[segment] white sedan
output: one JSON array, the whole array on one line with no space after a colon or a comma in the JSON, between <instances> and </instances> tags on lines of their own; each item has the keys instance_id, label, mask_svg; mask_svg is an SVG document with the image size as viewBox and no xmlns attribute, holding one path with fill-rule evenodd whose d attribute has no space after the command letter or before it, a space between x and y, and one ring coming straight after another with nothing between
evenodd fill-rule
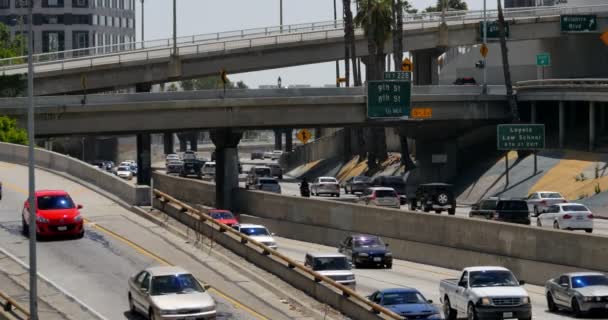
<instances>
[{"instance_id":1,"label":"white sedan","mask_svg":"<svg viewBox=\"0 0 608 320\"><path fill-rule=\"evenodd\" d=\"M528 204L529 209L533 214L533 216L537 216L548 208L552 205L559 203L566 203L567 201L559 192L547 191L538 191L529 195L526 200Z\"/></svg>"},{"instance_id":2,"label":"white sedan","mask_svg":"<svg viewBox=\"0 0 608 320\"><path fill-rule=\"evenodd\" d=\"M559 203L551 206L545 211L538 216L537 223L538 227L552 227L556 229L575 230L584 230L588 233L592 233L594 225L592 212L585 205L574 203Z\"/></svg>"}]
</instances>

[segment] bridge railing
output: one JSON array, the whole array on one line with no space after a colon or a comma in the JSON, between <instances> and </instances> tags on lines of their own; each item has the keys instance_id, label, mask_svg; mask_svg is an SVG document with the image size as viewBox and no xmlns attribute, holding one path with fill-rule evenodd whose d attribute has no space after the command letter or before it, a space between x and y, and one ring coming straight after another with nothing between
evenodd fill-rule
<instances>
[{"instance_id":1,"label":"bridge railing","mask_svg":"<svg viewBox=\"0 0 608 320\"><path fill-rule=\"evenodd\" d=\"M1 291L0 292L0 304L4 312L10 313L15 315L24 320L29 319L30 315L28 309L17 302L7 294Z\"/></svg>"},{"instance_id":2,"label":"bridge railing","mask_svg":"<svg viewBox=\"0 0 608 320\"><path fill-rule=\"evenodd\" d=\"M268 36L295 35L320 31L342 31L344 27L344 21L328 21L248 29L179 37L176 40L177 48L199 44L220 44L232 41L243 40ZM146 51L160 49L171 49L173 45L173 38L161 39L117 44L37 54L33 56L33 63L38 64L60 61L78 60L83 57L100 56L108 57L119 55L124 52L135 53L139 51ZM576 14L604 12L608 11L608 4L570 7L561 6L553 7L517 8L505 10L505 18L549 16L564 14ZM404 28L408 29L415 25L419 25L424 29L426 23L434 26L444 20L441 12L404 14ZM460 22L464 23L468 21L479 21L483 19L483 10L475 11L446 11L445 20L448 24ZM23 64L27 62L27 56L0 59L0 70L8 70L16 68L21 69ZM487 15L490 20L498 16L496 10L488 10Z\"/></svg>"},{"instance_id":3,"label":"bridge railing","mask_svg":"<svg viewBox=\"0 0 608 320\"><path fill-rule=\"evenodd\" d=\"M227 234L244 245L249 244L257 249L263 255L274 258L284 264L287 268L296 270L308 276L316 282L323 283L359 305L370 310L386 319L402 319L402 317L388 309L373 302L362 296L352 289L335 281L330 278L312 270L306 267L300 263L242 233L214 219L205 212L197 209L161 191L154 189L154 197L163 203L170 203L178 207L182 213L190 216L202 223L207 223L218 232Z\"/></svg>"},{"instance_id":4,"label":"bridge railing","mask_svg":"<svg viewBox=\"0 0 608 320\"><path fill-rule=\"evenodd\" d=\"M600 87L608 89L608 78L581 78L579 79L552 79L532 80L520 81L516 83L516 89L521 90L539 88L546 88L550 87L554 88L565 87L591 87L595 88Z\"/></svg>"}]
</instances>

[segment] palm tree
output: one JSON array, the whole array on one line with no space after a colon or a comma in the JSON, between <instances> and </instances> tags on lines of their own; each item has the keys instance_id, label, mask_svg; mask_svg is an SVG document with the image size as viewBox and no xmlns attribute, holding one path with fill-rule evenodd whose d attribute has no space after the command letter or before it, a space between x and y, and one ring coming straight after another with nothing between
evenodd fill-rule
<instances>
[{"instance_id":1,"label":"palm tree","mask_svg":"<svg viewBox=\"0 0 608 320\"><path fill-rule=\"evenodd\" d=\"M505 79L505 83L506 91L512 119L513 122L519 122L520 118L516 98L513 94L512 82L511 78L509 61L508 56L508 49L506 43L505 21L501 3L501 0L497 0L498 6L498 14L499 32L501 51L503 63L503 71Z\"/></svg>"}]
</instances>

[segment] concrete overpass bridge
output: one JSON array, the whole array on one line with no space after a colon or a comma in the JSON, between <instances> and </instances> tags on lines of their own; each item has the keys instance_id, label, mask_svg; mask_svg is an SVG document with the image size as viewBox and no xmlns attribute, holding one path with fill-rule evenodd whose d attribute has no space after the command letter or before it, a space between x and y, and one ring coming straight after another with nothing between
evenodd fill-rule
<instances>
[{"instance_id":1,"label":"concrete overpass bridge","mask_svg":"<svg viewBox=\"0 0 608 320\"><path fill-rule=\"evenodd\" d=\"M215 75L223 68L230 73L239 73L331 61L344 57L344 38L342 22L330 22L265 28L183 37L178 39L175 51L171 39L160 40L35 55L35 89L37 95L44 95L83 92L82 82L85 78L87 90L92 91L110 90L141 84L148 84ZM408 50L414 54L415 68L415 80L417 84L436 84L436 59L442 52L439 48L473 45L480 42L479 22L484 18L480 11L457 11L448 13L445 19L446 25L442 25L442 19L439 13L408 15L404 18L404 36ZM560 37L560 14L594 14L598 15L599 31L608 25L608 5L577 7L543 7L505 10L510 26L510 41L516 41ZM0 60L1 72L6 75L27 73L27 68L23 63L24 57ZM361 30L356 30L357 52L359 56L367 56L367 46ZM495 19L497 13L490 11L489 20ZM387 43L387 53L393 47Z\"/></svg>"}]
</instances>

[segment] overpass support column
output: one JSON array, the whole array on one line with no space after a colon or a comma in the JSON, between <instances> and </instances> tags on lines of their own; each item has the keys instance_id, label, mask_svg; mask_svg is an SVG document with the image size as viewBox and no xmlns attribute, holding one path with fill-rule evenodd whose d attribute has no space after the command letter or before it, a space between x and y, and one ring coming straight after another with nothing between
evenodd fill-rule
<instances>
[{"instance_id":1,"label":"overpass support column","mask_svg":"<svg viewBox=\"0 0 608 320\"><path fill-rule=\"evenodd\" d=\"M286 152L290 152L293 151L293 129L290 128L285 130L286 139L285 140L285 150Z\"/></svg>"},{"instance_id":2,"label":"overpass support column","mask_svg":"<svg viewBox=\"0 0 608 320\"><path fill-rule=\"evenodd\" d=\"M151 177L151 137L149 133L141 133L136 135L137 145L137 185L150 185Z\"/></svg>"},{"instance_id":3,"label":"overpass support column","mask_svg":"<svg viewBox=\"0 0 608 320\"><path fill-rule=\"evenodd\" d=\"M242 132L229 129L217 129L211 131L211 139L215 145L216 149L216 208L231 210L234 208L234 190L238 188L238 153L237 146L242 137Z\"/></svg>"},{"instance_id":4,"label":"overpass support column","mask_svg":"<svg viewBox=\"0 0 608 320\"><path fill-rule=\"evenodd\" d=\"M536 118L537 114L536 109L536 102L534 101L533 100L530 104L530 122L533 124L537 123L536 122Z\"/></svg>"},{"instance_id":5,"label":"overpass support column","mask_svg":"<svg viewBox=\"0 0 608 320\"><path fill-rule=\"evenodd\" d=\"M589 105L589 151L594 151L596 131L595 106L595 102L590 100Z\"/></svg>"},{"instance_id":6,"label":"overpass support column","mask_svg":"<svg viewBox=\"0 0 608 320\"><path fill-rule=\"evenodd\" d=\"M164 153L165 155L174 153L174 140L173 133L164 133L163 136Z\"/></svg>"},{"instance_id":7,"label":"overpass support column","mask_svg":"<svg viewBox=\"0 0 608 320\"><path fill-rule=\"evenodd\" d=\"M414 85L437 85L439 80L438 69L438 58L443 52L442 50L434 48L430 49L426 49L413 51L413 57Z\"/></svg>"},{"instance_id":8,"label":"overpass support column","mask_svg":"<svg viewBox=\"0 0 608 320\"><path fill-rule=\"evenodd\" d=\"M275 129L274 132L275 135L274 150L282 150L282 134L283 130L279 129Z\"/></svg>"},{"instance_id":9,"label":"overpass support column","mask_svg":"<svg viewBox=\"0 0 608 320\"><path fill-rule=\"evenodd\" d=\"M564 144L565 134L565 102L563 101L559 101L559 126L559 148L563 148Z\"/></svg>"},{"instance_id":10,"label":"overpass support column","mask_svg":"<svg viewBox=\"0 0 608 320\"><path fill-rule=\"evenodd\" d=\"M599 125L599 129L600 133L603 133L605 129L606 125L606 104L604 103L599 103L599 118L600 116Z\"/></svg>"}]
</instances>

